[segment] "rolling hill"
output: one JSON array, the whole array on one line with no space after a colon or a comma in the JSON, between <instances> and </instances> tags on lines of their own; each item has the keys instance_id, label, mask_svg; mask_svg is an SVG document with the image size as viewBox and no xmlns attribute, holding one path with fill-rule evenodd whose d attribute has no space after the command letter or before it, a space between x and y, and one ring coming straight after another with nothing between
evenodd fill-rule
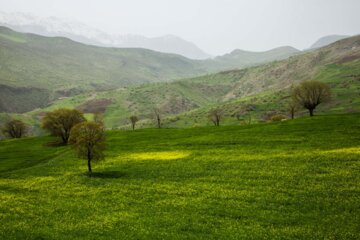
<instances>
[{"instance_id":1,"label":"rolling hill","mask_svg":"<svg viewBox=\"0 0 360 240\"><path fill-rule=\"evenodd\" d=\"M281 61L276 61L258 66L237 70L233 70L187 79L179 80L172 82L147 84L108 91L88 93L57 100L47 107L42 109L37 109L22 116L37 119L43 112L60 107L76 107L87 113L101 112L105 113L105 123L108 128L120 127L128 124L128 115L137 114L143 120L140 124L147 126L151 125L151 112L154 107L160 107L165 118L164 127L185 127L210 124L206 117L209 110L214 107L222 107L225 111L230 124L240 124L235 117L239 112L243 112L241 118L246 117L250 114L249 110L244 112L243 108L249 107L254 110L250 112L257 121L266 120L272 114L278 113L287 114L286 102L289 95L288 88L305 80L312 79L326 82L331 86L333 93L333 100L328 104L322 106L316 111L339 112L360 111L360 37L357 36L340 41L314 51L296 55ZM299 114L305 114L301 110Z\"/></svg>"},{"instance_id":2,"label":"rolling hill","mask_svg":"<svg viewBox=\"0 0 360 240\"><path fill-rule=\"evenodd\" d=\"M172 53L181 55L191 59L206 59L212 57L193 43L185 40L177 36L169 35L154 37L146 37L141 35L125 34L110 34L75 20L70 20L57 17L51 17L41 18L28 13L23 13L19 12L13 13L0 12L0 24L20 32L38 34L38 35L54 37L65 37L78 42L103 47L130 48L144 48L165 53Z\"/></svg>"},{"instance_id":3,"label":"rolling hill","mask_svg":"<svg viewBox=\"0 0 360 240\"><path fill-rule=\"evenodd\" d=\"M314 43L310 46L310 49L313 49L320 48L333 43L340 40L351 37L347 35L328 35L330 36L325 36L319 39Z\"/></svg>"},{"instance_id":4,"label":"rolling hill","mask_svg":"<svg viewBox=\"0 0 360 240\"><path fill-rule=\"evenodd\" d=\"M50 147L47 143L56 139L47 136L2 141L0 145L0 207L1 211L0 238L5 239L225 239L359 239L360 193L360 150L359 146L360 114L343 114L303 118L277 123L240 126L204 127L181 129L145 129L133 131L107 131L107 147L104 161L93 161L93 175L86 174L86 161L76 158L70 147Z\"/></svg>"},{"instance_id":5,"label":"rolling hill","mask_svg":"<svg viewBox=\"0 0 360 240\"><path fill-rule=\"evenodd\" d=\"M262 52L254 52L237 49L228 54L222 55L224 56L219 56L214 59L219 65L229 66L234 68L238 68L238 66L250 66L256 64L270 62L276 60L280 60L285 59L296 54L300 53L301 51L289 46L281 47Z\"/></svg>"},{"instance_id":6,"label":"rolling hill","mask_svg":"<svg viewBox=\"0 0 360 240\"><path fill-rule=\"evenodd\" d=\"M1 63L0 72L0 112L25 112L40 107L45 107L52 101L61 97L72 96L91 91L102 91L144 83L166 81L202 75L207 73L259 64L268 61L286 57L293 53L282 51L282 55L275 51L273 58L271 51L265 54L257 53L251 57L249 53L246 59L242 60L238 58L221 60L193 60L174 54L166 54L144 49L116 48L108 48L85 45L65 38L55 37L44 37L39 35L19 33L4 27L0 27L0 59Z\"/></svg>"}]
</instances>

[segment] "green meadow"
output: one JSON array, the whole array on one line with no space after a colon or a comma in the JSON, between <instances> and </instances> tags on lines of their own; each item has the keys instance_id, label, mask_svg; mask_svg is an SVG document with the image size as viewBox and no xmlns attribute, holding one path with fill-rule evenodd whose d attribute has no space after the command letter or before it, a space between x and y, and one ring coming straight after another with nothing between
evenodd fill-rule
<instances>
[{"instance_id":1,"label":"green meadow","mask_svg":"<svg viewBox=\"0 0 360 240\"><path fill-rule=\"evenodd\" d=\"M232 126L159 129L144 129L132 131L107 131L107 147L105 160L93 163L93 175L88 175L85 160L76 159L70 147L53 147L46 143L55 140L51 137L39 137L0 141L0 239L360 239L360 114L334 114L314 116L274 123L267 123L239 126Z\"/></svg>"}]
</instances>

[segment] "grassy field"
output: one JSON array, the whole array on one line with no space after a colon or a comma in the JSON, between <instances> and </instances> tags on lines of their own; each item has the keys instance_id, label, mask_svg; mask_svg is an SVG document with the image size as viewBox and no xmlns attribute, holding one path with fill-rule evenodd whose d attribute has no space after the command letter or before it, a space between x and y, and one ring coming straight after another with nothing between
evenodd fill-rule
<instances>
[{"instance_id":1,"label":"grassy field","mask_svg":"<svg viewBox=\"0 0 360 240\"><path fill-rule=\"evenodd\" d=\"M48 137L0 141L0 239L360 239L360 114L354 114L320 116L268 124L178 129L145 129L134 131L111 131L107 133L108 144L105 160L93 164L94 175L90 178L86 173L87 167L85 161L76 159L68 147L46 147L46 143L53 139Z\"/></svg>"}]
</instances>

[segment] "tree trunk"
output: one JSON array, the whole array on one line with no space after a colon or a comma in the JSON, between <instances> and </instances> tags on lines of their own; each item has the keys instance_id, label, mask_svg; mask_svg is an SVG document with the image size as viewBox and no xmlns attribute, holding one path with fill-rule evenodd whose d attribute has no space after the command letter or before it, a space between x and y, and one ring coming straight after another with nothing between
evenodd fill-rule
<instances>
[{"instance_id":1,"label":"tree trunk","mask_svg":"<svg viewBox=\"0 0 360 240\"><path fill-rule=\"evenodd\" d=\"M315 110L312 108L309 109L310 117L314 116L313 111Z\"/></svg>"},{"instance_id":2,"label":"tree trunk","mask_svg":"<svg viewBox=\"0 0 360 240\"><path fill-rule=\"evenodd\" d=\"M158 128L161 128L161 121L158 117L157 121L158 125Z\"/></svg>"},{"instance_id":3,"label":"tree trunk","mask_svg":"<svg viewBox=\"0 0 360 240\"><path fill-rule=\"evenodd\" d=\"M136 129L135 128L135 124L133 122L132 126L132 130Z\"/></svg>"},{"instance_id":4,"label":"tree trunk","mask_svg":"<svg viewBox=\"0 0 360 240\"><path fill-rule=\"evenodd\" d=\"M91 160L88 160L88 170L91 174L92 173L91 162Z\"/></svg>"},{"instance_id":5,"label":"tree trunk","mask_svg":"<svg viewBox=\"0 0 360 240\"><path fill-rule=\"evenodd\" d=\"M89 150L88 148L87 160L88 158L88 169L89 173L92 173L91 162L92 157L91 152L90 148Z\"/></svg>"},{"instance_id":6,"label":"tree trunk","mask_svg":"<svg viewBox=\"0 0 360 240\"><path fill-rule=\"evenodd\" d=\"M63 141L64 144L67 144L67 140L65 136L63 134L61 137Z\"/></svg>"}]
</instances>

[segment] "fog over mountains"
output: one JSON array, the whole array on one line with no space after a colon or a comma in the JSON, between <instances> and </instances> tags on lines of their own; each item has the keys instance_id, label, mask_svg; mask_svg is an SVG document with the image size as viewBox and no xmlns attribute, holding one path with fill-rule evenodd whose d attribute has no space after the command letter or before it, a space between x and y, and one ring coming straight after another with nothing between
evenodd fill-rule
<instances>
[{"instance_id":1,"label":"fog over mountains","mask_svg":"<svg viewBox=\"0 0 360 240\"><path fill-rule=\"evenodd\" d=\"M20 32L27 32L47 36L63 36L82 43L106 47L135 48L143 48L166 53L172 53L179 54L192 59L203 59L210 58L211 56L192 43L174 35L168 35L151 38L140 35L123 34L113 35L89 26L80 22L54 17L41 18L31 14L18 12L14 13L10 13L0 12L0 25L9 27Z\"/></svg>"},{"instance_id":2,"label":"fog over mountains","mask_svg":"<svg viewBox=\"0 0 360 240\"><path fill-rule=\"evenodd\" d=\"M193 43L189 41L185 40L178 36L170 34L157 37L147 37L142 35L128 34L110 34L106 32L90 26L78 21L55 17L48 17L42 18L29 13L17 12L12 13L0 11L0 26L5 26L20 32L32 33L44 36L48 36L52 37L57 36L65 37L78 42L103 47L132 48L143 48L165 53L172 53L181 55L191 59L203 60L215 57L205 52ZM258 54L255 52L236 49L230 53L216 57L216 60L221 62L224 61L238 59L239 62L244 62L249 63L249 53L255 57L264 57L266 62L268 55L279 55L281 60L284 51L287 58L289 52L297 52L298 50L290 46L279 46L278 48L272 49ZM329 35L321 38L311 45L308 49L316 49L327 45L350 36L348 35Z\"/></svg>"},{"instance_id":3,"label":"fog over mountains","mask_svg":"<svg viewBox=\"0 0 360 240\"><path fill-rule=\"evenodd\" d=\"M311 45L310 49L314 49L323 47L337 41L350 37L349 35L330 35L321 38L315 42L315 43Z\"/></svg>"}]
</instances>

